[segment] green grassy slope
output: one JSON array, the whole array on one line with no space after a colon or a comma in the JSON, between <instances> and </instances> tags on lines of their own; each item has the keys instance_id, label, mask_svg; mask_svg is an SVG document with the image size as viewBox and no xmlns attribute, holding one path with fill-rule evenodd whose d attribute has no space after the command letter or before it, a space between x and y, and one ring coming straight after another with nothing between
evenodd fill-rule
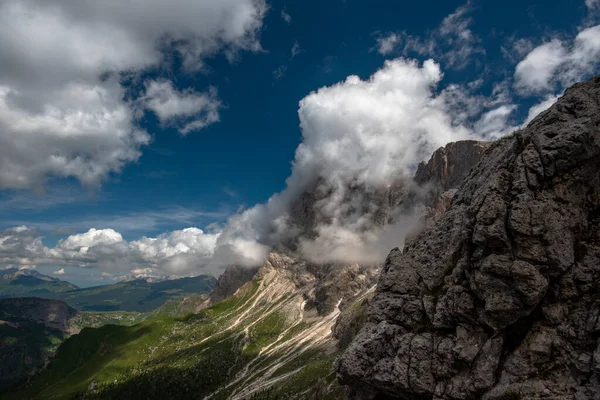
<instances>
[{"instance_id":1,"label":"green grassy slope","mask_svg":"<svg viewBox=\"0 0 600 400\"><path fill-rule=\"evenodd\" d=\"M43 324L32 321L12 319L8 321L4 320L0 323L0 392L7 390L26 380L29 375L44 367L46 361L67 336L63 331L47 327Z\"/></svg>"},{"instance_id":2,"label":"green grassy slope","mask_svg":"<svg viewBox=\"0 0 600 400\"><path fill-rule=\"evenodd\" d=\"M174 317L189 314L197 309L206 298L206 294L202 296L190 296L181 301L170 300L155 310L145 313L121 311L109 312L77 312L71 308L72 312L63 318L58 318L55 325L45 326L43 319L58 315L62 310L44 307L45 304L57 304L56 300L33 298L0 299L0 393L16 387L45 366L48 360L52 359L59 345L74 333L84 330L84 336L90 331L84 329L90 327L97 328L107 325L130 326L141 322L149 318L168 316ZM114 328L119 332L124 332L117 327ZM67 305L63 303L65 309L69 309Z\"/></svg>"},{"instance_id":3,"label":"green grassy slope","mask_svg":"<svg viewBox=\"0 0 600 400\"><path fill-rule=\"evenodd\" d=\"M88 398L101 399L121 398L136 399L188 399L209 398L214 399L341 398L331 365L338 352L330 331L340 311L336 309L328 316L305 317L303 297L288 281L271 272L259 280L248 283L236 295L197 314L177 318L162 316L152 318L132 326L106 326L96 329L87 328L69 339L59 348L55 359L30 385L19 392L6 395L5 399L21 399L28 398L51 399Z\"/></svg>"}]
</instances>

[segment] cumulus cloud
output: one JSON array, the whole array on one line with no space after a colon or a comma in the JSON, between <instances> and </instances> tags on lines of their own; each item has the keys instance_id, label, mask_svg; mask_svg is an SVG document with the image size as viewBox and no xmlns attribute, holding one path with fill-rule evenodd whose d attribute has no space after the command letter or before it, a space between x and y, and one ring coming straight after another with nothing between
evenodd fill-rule
<instances>
[{"instance_id":1,"label":"cumulus cloud","mask_svg":"<svg viewBox=\"0 0 600 400\"><path fill-rule=\"evenodd\" d=\"M533 91L546 90L550 89L550 82L553 77L556 70L564 62L567 51L560 40L555 39L536 48L529 53L517 66L515 72L515 83L516 87L523 91L528 90Z\"/></svg>"},{"instance_id":2,"label":"cumulus cloud","mask_svg":"<svg viewBox=\"0 0 600 400\"><path fill-rule=\"evenodd\" d=\"M491 96L476 94L481 82L464 85L451 84L440 90L443 75L440 65L431 60L422 62L400 58L388 61L367 80L353 75L336 84L318 89L300 100L298 113L303 140L296 150L291 173L282 192L274 194L268 201L230 216L224 226L215 226L209 233L195 227L127 242L118 231L110 229L94 229L67 237L52 248L45 248L37 230L20 227L0 232L0 264L30 265L43 264L104 268L118 273L136 271L142 274L182 275L206 272L218 275L226 265L256 266L263 262L272 246L279 244L294 246L305 257L316 262L350 262L381 263L392 247L402 246L405 236L418 225L414 210L397 208L385 209L389 193L403 189L420 161L427 159L433 151L449 142L464 139L490 140L507 133L519 126L512 120L516 108L507 92L510 85L506 82L495 86ZM548 96L529 110L529 120L551 105L557 98Z\"/></svg>"},{"instance_id":3,"label":"cumulus cloud","mask_svg":"<svg viewBox=\"0 0 600 400\"><path fill-rule=\"evenodd\" d=\"M201 272L218 274L218 268L211 269L211 262L219 233L207 233L197 228L189 228L164 234L154 238L143 237L138 240L130 241L124 240L121 234L111 229L91 229L84 233L72 235L65 239L59 241L55 247L49 248L43 245L43 239L37 230L23 226L0 231L0 264L13 264L21 266L37 264L55 265L59 264L80 267L95 267L120 272L142 272L148 275L170 275L181 276ZM54 274L61 274L58 270Z\"/></svg>"},{"instance_id":4,"label":"cumulus cloud","mask_svg":"<svg viewBox=\"0 0 600 400\"><path fill-rule=\"evenodd\" d=\"M264 0L180 0L167 3L157 0L138 2L107 1L7 0L0 4L0 144L0 187L17 188L40 187L48 177L73 177L88 185L96 185L112 173L140 157L140 149L149 142L150 136L138 128L131 104L127 103L119 75L135 73L159 66L166 59L165 52L177 52L187 70L202 69L205 58L223 50L230 58L242 50L260 50L258 37L266 7ZM187 128L196 129L215 120L215 114L205 107ZM176 100L187 94L174 92Z\"/></svg>"},{"instance_id":5,"label":"cumulus cloud","mask_svg":"<svg viewBox=\"0 0 600 400\"><path fill-rule=\"evenodd\" d=\"M64 275L65 273L64 267L60 269L53 272L54 275Z\"/></svg>"},{"instance_id":6,"label":"cumulus cloud","mask_svg":"<svg viewBox=\"0 0 600 400\"><path fill-rule=\"evenodd\" d=\"M174 88L172 82L165 80L153 81L146 82L146 91L145 96L140 100L144 107L153 111L158 117L161 123L165 125L172 125L177 126L180 133L185 135L194 130L199 130L219 121L219 111L222 106L222 104L218 98L216 88L211 88L205 93L198 93L191 89L179 91Z\"/></svg>"},{"instance_id":7,"label":"cumulus cloud","mask_svg":"<svg viewBox=\"0 0 600 400\"><path fill-rule=\"evenodd\" d=\"M65 252L72 251L78 252L84 254L92 247L99 245L109 245L121 242L123 241L121 234L111 229L98 230L93 228L87 232L82 234L77 234L70 236L66 239L62 240L58 243L57 248Z\"/></svg>"},{"instance_id":8,"label":"cumulus cloud","mask_svg":"<svg viewBox=\"0 0 600 400\"><path fill-rule=\"evenodd\" d=\"M473 6L469 3L457 8L455 12L445 17L439 26L425 36L417 36L404 32L393 32L376 38L377 42L376 49L381 55L388 55L398 51L405 56L417 55L434 58L445 63L448 68L463 69L470 63L475 55L480 55L485 53L480 40L470 28L473 22L469 14L473 11Z\"/></svg>"},{"instance_id":9,"label":"cumulus cloud","mask_svg":"<svg viewBox=\"0 0 600 400\"><path fill-rule=\"evenodd\" d=\"M308 191L321 191L312 205L318 214L316 225L312 227L316 237L301 237L299 249L303 255L315 261L350 261L381 262L392 246L401 245L405 233L414 227L414 221L409 216L397 218L398 224L385 228L375 225L372 218L378 210L372 200L378 197L377 191L410 176L418 162L429 157L433 150L451 141L476 137L473 130L456 123L450 115L451 101L445 92L436 93L436 88L443 75L438 64L430 60L420 65L414 60L396 59L387 63L368 79L362 80L357 76L350 76L343 82L317 90L300 101L299 113L302 141L296 151L293 169L285 190L271 197L267 203L256 206L230 218L217 242L215 256L218 261L252 264L262 260L271 245L302 234L302 227L298 226L291 212L294 203Z\"/></svg>"},{"instance_id":10,"label":"cumulus cloud","mask_svg":"<svg viewBox=\"0 0 600 400\"><path fill-rule=\"evenodd\" d=\"M47 249L43 244L38 230L22 226L2 230L0 233L0 264L14 264L18 266L25 266L34 265L43 260L45 254Z\"/></svg>"},{"instance_id":11,"label":"cumulus cloud","mask_svg":"<svg viewBox=\"0 0 600 400\"><path fill-rule=\"evenodd\" d=\"M600 0L585 0L585 3L588 8L588 9L593 10L599 8L600 8Z\"/></svg>"},{"instance_id":12,"label":"cumulus cloud","mask_svg":"<svg viewBox=\"0 0 600 400\"><path fill-rule=\"evenodd\" d=\"M571 43L558 39L554 39L535 48L516 66L514 77L516 89L525 94L552 92L559 83L563 88L582 79L593 72L600 63L600 25L582 30Z\"/></svg>"}]
</instances>

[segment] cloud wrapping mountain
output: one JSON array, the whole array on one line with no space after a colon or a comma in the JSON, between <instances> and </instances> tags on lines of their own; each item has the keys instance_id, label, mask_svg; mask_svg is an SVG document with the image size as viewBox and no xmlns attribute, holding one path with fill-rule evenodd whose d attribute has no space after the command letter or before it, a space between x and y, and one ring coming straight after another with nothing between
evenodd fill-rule
<instances>
[{"instance_id":1,"label":"cloud wrapping mountain","mask_svg":"<svg viewBox=\"0 0 600 400\"><path fill-rule=\"evenodd\" d=\"M217 274L228 264L251 266L262 263L272 245L296 238L301 255L317 262L342 261L372 263L382 261L390 248L401 245L405 236L417 223L412 214L394 215L394 223L386 226L373 223L378 205L373 199L375 192L410 177L417 164L446 143L463 139L494 140L522 126L513 119L517 106L513 96L537 96L536 102L529 110L525 124L554 103L564 86L592 72L600 59L600 25L581 30L571 42L555 37L535 47L529 41L515 40L513 47L519 52L513 76L495 86L489 97L477 91L483 80L440 87L443 75L440 65L431 59L421 63L403 57L388 61L367 80L353 75L340 82L314 91L300 101L298 112L302 136L285 189L265 202L230 216L225 225L209 233L195 227L128 242L114 229L94 229L62 239L52 248L46 247L37 229L18 227L0 231L0 264L32 265L43 264L102 268L108 270L180 275L208 272ZM0 187L27 188L42 186L47 176L74 177L91 186L140 156L140 149L151 140L148 133L136 128L136 117L145 109L153 111L164 126L176 126L183 135L218 121L221 102L215 91L199 92L178 88L164 78L146 81L144 94L128 104L119 77L165 64L166 48L179 54L189 72L201 70L205 58L222 51L232 59L239 50L260 50L257 37L267 5L262 0L180 1L169 4L155 0L146 3L106 1L99 6L90 0L78 1L9 0L0 5L0 57L8 61L0 66ZM380 54L398 51L434 57L449 68L460 69L476 55L484 55L479 38L471 31L470 2L444 19L428 37L416 37L400 32L377 38ZM312 228L314 236L307 235L290 213L296 201L309 190L324 193L313 206L319 217Z\"/></svg>"},{"instance_id":2,"label":"cloud wrapping mountain","mask_svg":"<svg viewBox=\"0 0 600 400\"><path fill-rule=\"evenodd\" d=\"M219 274L226 265L252 266L263 262L271 246L296 237L299 241L299 250L303 256L318 262L332 261L374 263L381 262L392 247L401 246L407 233L416 226L417 220L410 213L395 216L393 225L376 225L373 220L379 206L372 201L373 193L392 184L409 178L419 162L428 158L433 151L449 142L464 139L493 139L513 128L507 120L515 106L495 95L489 98L474 95L468 87L451 84L441 91L436 88L444 76L439 66L432 59L420 64L416 61L399 58L388 62L368 79L350 76L342 82L313 92L300 101L299 114L302 141L296 151L292 172L283 191L272 196L268 201L231 216L225 225L212 233L193 228L176 231L153 238L125 241L119 233L111 229L92 229L85 233L72 235L62 240L53 248L45 248L37 230L22 227L0 232L0 262L7 264L44 264L95 267L117 271L143 270L149 274L148 267L157 274L182 275L204 272ZM321 217L313 228L317 237L301 237L302 230L291 217L290 211L294 203L304 192L315 188L328 193L313 205ZM531 110L532 115L544 107Z\"/></svg>"},{"instance_id":3,"label":"cloud wrapping mountain","mask_svg":"<svg viewBox=\"0 0 600 400\"><path fill-rule=\"evenodd\" d=\"M254 207L230 218L217 242L215 263L225 265L233 262L251 265L258 263L266 257L269 246L298 235L300 229L290 221L290 208L304 191L313 188L318 179L330 194L315 205L324 217L315 228L318 238L302 239L300 250L304 256L316 261L381 262L391 246L402 245L404 235L414 227L414 218L408 214L397 225L384 228L373 226L372 216L365 212L347 213L351 203L362 204L361 190L348 195L350 185L357 185L369 192L409 177L418 163L428 157L437 148L451 141L480 137L470 129L456 122L451 115L452 99L447 92L436 93L436 88L443 76L438 64L429 59L420 66L415 60L399 59L389 61L368 79L362 80L356 76L350 76L344 81L329 87L324 87L306 96L300 103L299 114L302 142L297 148L291 176L287 180L286 189L270 198L268 202Z\"/></svg>"}]
</instances>

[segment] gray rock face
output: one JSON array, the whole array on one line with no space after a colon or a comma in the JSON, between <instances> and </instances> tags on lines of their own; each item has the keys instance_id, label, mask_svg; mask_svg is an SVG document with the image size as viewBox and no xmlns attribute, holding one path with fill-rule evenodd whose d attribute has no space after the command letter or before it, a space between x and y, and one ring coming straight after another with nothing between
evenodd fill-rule
<instances>
[{"instance_id":1,"label":"gray rock face","mask_svg":"<svg viewBox=\"0 0 600 400\"><path fill-rule=\"evenodd\" d=\"M450 143L434 152L431 158L427 163L423 162L419 165L414 178L415 182L420 185L435 185L440 187L442 192L459 187L475 165L479 162L483 153L488 149L492 143L468 140Z\"/></svg>"},{"instance_id":2,"label":"gray rock face","mask_svg":"<svg viewBox=\"0 0 600 400\"><path fill-rule=\"evenodd\" d=\"M233 265L235 266L229 266L225 271L218 279L215 287L209 297L209 303L212 304L222 301L231 296L244 284L252 279L257 272L259 268L250 268Z\"/></svg>"},{"instance_id":3,"label":"gray rock face","mask_svg":"<svg viewBox=\"0 0 600 400\"><path fill-rule=\"evenodd\" d=\"M356 264L340 264L336 263L316 264L307 261L289 251L285 252L281 248L279 253L270 253L269 258L265 264L287 278L303 296L306 301L305 309L319 316L326 316L335 310L337 305L341 309L347 308L359 296L375 286L381 268L374 266L360 266ZM255 276L259 279L264 273L264 266Z\"/></svg>"},{"instance_id":4,"label":"gray rock face","mask_svg":"<svg viewBox=\"0 0 600 400\"><path fill-rule=\"evenodd\" d=\"M449 208L436 223L426 229L405 246L404 253L395 248L388 257L367 317L369 322L338 361L336 368L340 382L351 386L348 397L359 399L386 398L411 399L600 399L600 76L568 89L556 105L538 117L525 129L492 145L455 195Z\"/></svg>"}]
</instances>

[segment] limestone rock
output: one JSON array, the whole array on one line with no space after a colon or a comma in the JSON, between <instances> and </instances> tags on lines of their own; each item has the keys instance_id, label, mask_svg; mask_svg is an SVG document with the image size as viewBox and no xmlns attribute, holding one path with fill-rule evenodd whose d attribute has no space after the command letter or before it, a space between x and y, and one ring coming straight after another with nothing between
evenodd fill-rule
<instances>
[{"instance_id":1,"label":"limestone rock","mask_svg":"<svg viewBox=\"0 0 600 400\"><path fill-rule=\"evenodd\" d=\"M340 382L350 386L348 398L446 399L600 399L599 342L600 322L600 76L568 89L557 103L522 130L489 146L454 196L448 209L437 221L407 243L403 253L395 248L388 257L370 308L367 324L340 358L336 366ZM437 179L444 190L450 180L447 171L461 169L459 157L452 160L439 156L432 161L431 173L420 172L417 179Z\"/></svg>"},{"instance_id":2,"label":"limestone rock","mask_svg":"<svg viewBox=\"0 0 600 400\"><path fill-rule=\"evenodd\" d=\"M250 268L232 265L228 267L222 275L218 279L215 287L209 297L209 303L212 304L219 302L233 295L241 286L250 281L257 272L259 268Z\"/></svg>"}]
</instances>

